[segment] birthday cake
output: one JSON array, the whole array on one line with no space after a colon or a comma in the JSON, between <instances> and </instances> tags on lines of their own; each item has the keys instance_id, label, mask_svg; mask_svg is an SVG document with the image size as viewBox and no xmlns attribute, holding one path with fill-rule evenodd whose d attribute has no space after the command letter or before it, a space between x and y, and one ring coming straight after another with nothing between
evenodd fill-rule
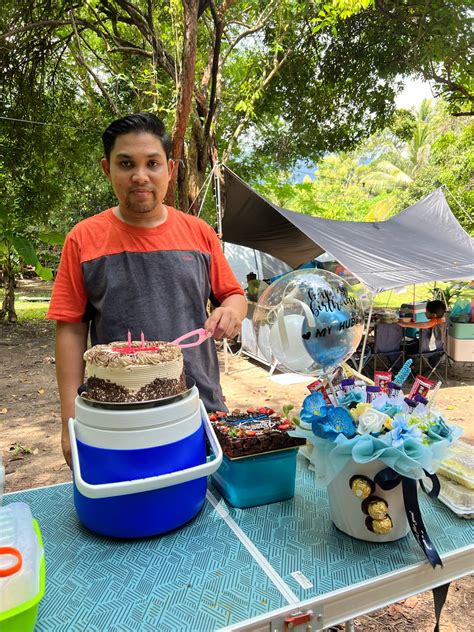
<instances>
[{"instance_id":1,"label":"birthday cake","mask_svg":"<svg viewBox=\"0 0 474 632\"><path fill-rule=\"evenodd\" d=\"M230 413L220 412L213 413L209 417L224 454L230 458L236 458L295 447L305 444L307 440L290 436L287 431L296 429L294 423L288 419L281 417L268 407L260 407L258 408L250 408L244 413L237 409Z\"/></svg>"},{"instance_id":2,"label":"birthday cake","mask_svg":"<svg viewBox=\"0 0 474 632\"><path fill-rule=\"evenodd\" d=\"M179 394L186 390L186 385L182 352L180 348L167 342L158 341L145 343L135 342L130 343L116 342L104 345L96 345L85 352L84 357L86 364L86 390L83 396L102 402L135 402L155 400Z\"/></svg>"}]
</instances>

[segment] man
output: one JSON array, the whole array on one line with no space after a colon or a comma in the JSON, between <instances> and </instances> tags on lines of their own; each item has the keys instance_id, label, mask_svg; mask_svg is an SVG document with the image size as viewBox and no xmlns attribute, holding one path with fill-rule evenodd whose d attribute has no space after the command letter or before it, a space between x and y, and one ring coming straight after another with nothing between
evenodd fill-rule
<instances>
[{"instance_id":1,"label":"man","mask_svg":"<svg viewBox=\"0 0 474 632\"><path fill-rule=\"evenodd\" d=\"M246 274L247 284L246 292L248 300L256 302L261 294L268 286L268 285L265 281L257 279L256 273L252 272Z\"/></svg>"},{"instance_id":2,"label":"man","mask_svg":"<svg viewBox=\"0 0 474 632\"><path fill-rule=\"evenodd\" d=\"M129 329L134 340L139 340L142 330L147 340L172 340L187 332L204 326L214 340L236 337L247 309L243 293L226 260L214 231L205 222L163 204L174 165L170 157L171 142L160 119L151 114L139 113L114 121L103 133L104 155L102 167L118 199L118 205L76 224L66 239L47 317L57 321L56 338L56 367L62 419L62 448L67 464L71 464L70 448L67 421L74 413L74 402L77 390L84 380L84 355L89 332L92 345L125 340ZM184 350L186 373L195 379L207 410L226 409L220 385L218 362L214 343L211 339L197 347ZM208 318L206 307L208 299L219 305Z\"/></svg>"},{"instance_id":3,"label":"man","mask_svg":"<svg viewBox=\"0 0 474 632\"><path fill-rule=\"evenodd\" d=\"M428 344L428 351L433 354L438 349L443 347L442 334L438 332L438 339L433 328L445 322L444 316L446 311L446 306L441 300L434 300L426 303L425 314L428 319L428 322L407 322L399 320L398 324L402 327L406 328L427 329L433 329ZM406 344L404 350L406 355L415 355L419 353L420 349L420 337ZM435 354L428 358L428 362L433 366L437 366L440 354Z\"/></svg>"},{"instance_id":4,"label":"man","mask_svg":"<svg viewBox=\"0 0 474 632\"><path fill-rule=\"evenodd\" d=\"M398 324L403 327L407 328L429 329L434 327L437 325L445 322L444 315L446 311L446 306L441 300L437 300L427 302L425 310L425 314L428 321L419 323L415 322L408 322L400 320Z\"/></svg>"}]
</instances>

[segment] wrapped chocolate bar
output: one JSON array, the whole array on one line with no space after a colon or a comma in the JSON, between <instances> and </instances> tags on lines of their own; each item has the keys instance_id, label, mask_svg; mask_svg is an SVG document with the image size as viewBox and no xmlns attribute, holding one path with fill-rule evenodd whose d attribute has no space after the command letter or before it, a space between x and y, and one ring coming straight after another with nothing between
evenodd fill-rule
<instances>
[{"instance_id":1,"label":"wrapped chocolate bar","mask_svg":"<svg viewBox=\"0 0 474 632\"><path fill-rule=\"evenodd\" d=\"M434 388L435 382L421 375L417 375L413 385L408 395L409 399L414 399L415 395L419 394L420 396L426 397L430 389Z\"/></svg>"},{"instance_id":2,"label":"wrapped chocolate bar","mask_svg":"<svg viewBox=\"0 0 474 632\"><path fill-rule=\"evenodd\" d=\"M392 379L393 374L389 371L375 371L374 375L374 379L375 385L380 387L381 391L388 392L388 386Z\"/></svg>"}]
</instances>

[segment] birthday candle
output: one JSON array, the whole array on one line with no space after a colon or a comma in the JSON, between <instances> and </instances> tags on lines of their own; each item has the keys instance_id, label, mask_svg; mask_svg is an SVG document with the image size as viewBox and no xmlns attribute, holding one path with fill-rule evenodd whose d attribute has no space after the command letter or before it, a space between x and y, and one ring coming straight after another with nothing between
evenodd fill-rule
<instances>
[{"instance_id":1,"label":"birthday candle","mask_svg":"<svg viewBox=\"0 0 474 632\"><path fill-rule=\"evenodd\" d=\"M144 350L145 348L145 339L143 331L141 333L141 350Z\"/></svg>"},{"instance_id":2,"label":"birthday candle","mask_svg":"<svg viewBox=\"0 0 474 632\"><path fill-rule=\"evenodd\" d=\"M413 359L408 359L394 378L393 382L401 386L402 386L409 376L411 372L411 366L413 362Z\"/></svg>"},{"instance_id":3,"label":"birthday candle","mask_svg":"<svg viewBox=\"0 0 474 632\"><path fill-rule=\"evenodd\" d=\"M131 333L129 329L128 331L128 335L127 339L128 345L127 350L129 354L132 350L132 344Z\"/></svg>"}]
</instances>

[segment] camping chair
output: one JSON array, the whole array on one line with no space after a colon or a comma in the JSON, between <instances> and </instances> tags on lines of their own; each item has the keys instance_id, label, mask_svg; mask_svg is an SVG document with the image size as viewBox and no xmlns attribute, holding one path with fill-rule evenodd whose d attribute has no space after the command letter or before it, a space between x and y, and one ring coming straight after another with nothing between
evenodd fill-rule
<instances>
[{"instance_id":1,"label":"camping chair","mask_svg":"<svg viewBox=\"0 0 474 632\"><path fill-rule=\"evenodd\" d=\"M424 366L429 370L428 378L434 374L440 379L443 379L438 368L444 359L444 380L447 381L448 360L446 350L446 341L447 323L441 323L431 328L425 329L420 329L419 344L419 350L416 354L405 353L405 359L411 358L418 367L418 373L422 375Z\"/></svg>"},{"instance_id":2,"label":"camping chair","mask_svg":"<svg viewBox=\"0 0 474 632\"><path fill-rule=\"evenodd\" d=\"M397 363L403 364L404 351L402 346L403 332L403 328L396 324L377 323L375 327L375 332L373 352L374 366L374 373L377 369L377 361L380 361L385 370L389 371L393 369Z\"/></svg>"}]
</instances>

